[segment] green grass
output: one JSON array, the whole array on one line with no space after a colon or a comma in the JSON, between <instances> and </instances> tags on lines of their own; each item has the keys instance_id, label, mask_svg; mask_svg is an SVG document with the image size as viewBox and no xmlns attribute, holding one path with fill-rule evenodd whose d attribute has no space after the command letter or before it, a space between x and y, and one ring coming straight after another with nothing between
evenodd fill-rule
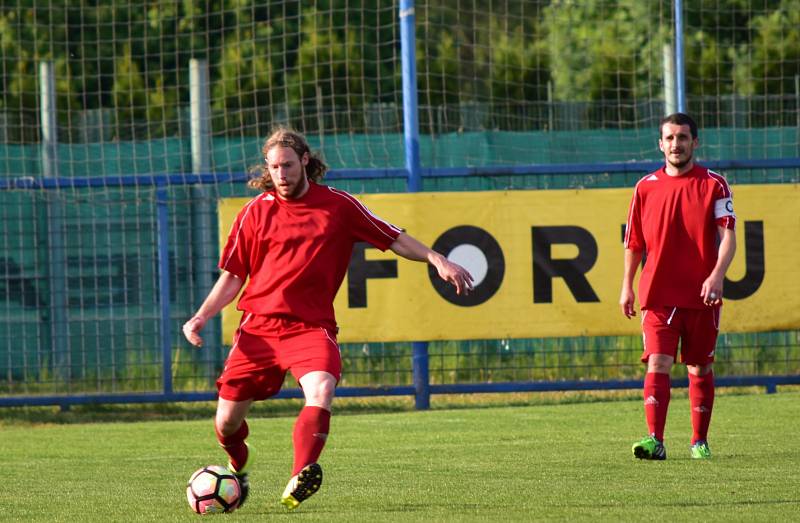
<instances>
[{"instance_id":1,"label":"green grass","mask_svg":"<svg viewBox=\"0 0 800 523\"><path fill-rule=\"evenodd\" d=\"M792 390L771 395L759 393L719 395L710 436L714 460L701 463L689 460L689 409L684 395L674 395L665 437L669 458L666 462L639 462L631 457L630 447L645 431L640 398L617 397L612 401L581 401L527 406L519 395L510 407L491 402L420 412L408 411L406 403L397 404L395 412L363 413L352 407L333 419L331 437L322 460L326 475L322 491L292 514L277 504L291 467L291 418L285 411L251 419L251 442L259 451L251 477L252 491L248 503L235 514L213 517L227 522L270 518L279 521L704 521L792 521L800 512L800 459L793 443L800 413L800 392ZM189 475L202 465L226 461L214 438L211 419L84 423L73 413L64 413L74 418L68 423L54 423L56 417L19 416L0 424L0 448L6 465L0 497L0 521L199 521L186 504L183 487ZM207 406L198 406L197 416L211 413Z\"/></svg>"}]
</instances>

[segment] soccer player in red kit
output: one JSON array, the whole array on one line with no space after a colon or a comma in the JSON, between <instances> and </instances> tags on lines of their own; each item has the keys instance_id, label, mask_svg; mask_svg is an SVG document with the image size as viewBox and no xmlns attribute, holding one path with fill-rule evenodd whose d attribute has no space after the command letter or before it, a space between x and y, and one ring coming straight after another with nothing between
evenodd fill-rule
<instances>
[{"instance_id":1,"label":"soccer player in red kit","mask_svg":"<svg viewBox=\"0 0 800 523\"><path fill-rule=\"evenodd\" d=\"M441 278L453 284L460 295L472 289L472 278L466 270L370 212L363 204L346 192L318 184L328 167L311 152L305 137L288 129L277 129L262 146L265 162L260 176L248 184L262 192L243 207L233 225L219 263L222 274L197 312L182 328L187 340L198 347L203 343L199 334L206 322L236 297L245 281L249 279L237 306L243 313L221 376L217 381L219 395L215 423L217 439L229 456L229 468L239 478L245 500L249 491L250 449L245 441L249 433L246 416L253 401L263 400L278 393L288 370L302 387L305 402L293 429L294 461L292 475L280 501L291 510L321 488L322 468L317 462L328 436L334 390L342 374L333 301L348 268L354 244L362 240L382 250L390 249L401 257L433 264Z\"/></svg>"},{"instance_id":2,"label":"soccer player in red kit","mask_svg":"<svg viewBox=\"0 0 800 523\"><path fill-rule=\"evenodd\" d=\"M667 458L663 440L671 387L670 372L680 347L680 359L688 369L692 427L691 456L697 459L711 458L707 438L714 400L714 380L712 368L720 320L724 277L736 250L735 225L731 191L724 177L695 163L692 155L699 144L696 124L687 114L675 113L661 120L659 146L665 157L665 166L641 179L636 185L629 211L625 236L624 273L620 302L622 312L628 319L635 315L633 281L638 266L646 255L639 283L639 303L642 310L642 325L644 349L642 360L648 366L644 382L644 409L650 435L633 445L633 454L640 459L662 460Z\"/></svg>"}]
</instances>

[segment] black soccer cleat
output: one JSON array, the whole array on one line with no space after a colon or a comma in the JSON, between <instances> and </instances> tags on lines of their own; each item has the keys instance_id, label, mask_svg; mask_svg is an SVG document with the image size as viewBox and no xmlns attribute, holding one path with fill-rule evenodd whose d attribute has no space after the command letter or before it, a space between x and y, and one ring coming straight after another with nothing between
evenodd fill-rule
<instances>
[{"instance_id":1,"label":"black soccer cleat","mask_svg":"<svg viewBox=\"0 0 800 523\"><path fill-rule=\"evenodd\" d=\"M315 462L303 468L299 473L291 478L285 489L280 502L290 510L296 509L300 504L318 491L322 483L323 474L321 466Z\"/></svg>"},{"instance_id":2,"label":"black soccer cleat","mask_svg":"<svg viewBox=\"0 0 800 523\"><path fill-rule=\"evenodd\" d=\"M237 508L242 506L246 500L248 496L249 492L249 473L245 472L241 474L234 474L238 481L240 489L240 498L238 503Z\"/></svg>"},{"instance_id":3,"label":"black soccer cleat","mask_svg":"<svg viewBox=\"0 0 800 523\"><path fill-rule=\"evenodd\" d=\"M230 472L237 478L240 489L240 497L237 508L242 506L246 500L249 494L249 478L248 467L253 463L252 454L253 456L252 448L249 444L245 443L248 449L248 453L246 462L239 472L233 466L229 460L227 467Z\"/></svg>"}]
</instances>

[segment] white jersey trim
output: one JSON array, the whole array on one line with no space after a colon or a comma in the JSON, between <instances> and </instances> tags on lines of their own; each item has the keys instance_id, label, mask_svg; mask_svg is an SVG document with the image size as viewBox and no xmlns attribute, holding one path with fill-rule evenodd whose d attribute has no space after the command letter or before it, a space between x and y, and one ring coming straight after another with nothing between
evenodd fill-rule
<instances>
[{"instance_id":1,"label":"white jersey trim","mask_svg":"<svg viewBox=\"0 0 800 523\"><path fill-rule=\"evenodd\" d=\"M401 234L402 230L394 225L376 216L365 206L353 196L346 192L335 189L331 187L327 187L332 193L345 199L356 207L368 220L376 229L386 236L393 240L397 239L388 234L375 223L376 221L385 225L389 228Z\"/></svg>"},{"instance_id":2,"label":"white jersey trim","mask_svg":"<svg viewBox=\"0 0 800 523\"><path fill-rule=\"evenodd\" d=\"M732 198L732 192L724 176L719 173L707 169L707 176L714 180L718 184L722 187L723 195L725 197Z\"/></svg>"},{"instance_id":3,"label":"white jersey trim","mask_svg":"<svg viewBox=\"0 0 800 523\"><path fill-rule=\"evenodd\" d=\"M244 223L249 213L252 206L263 197L260 195L253 199L246 205L244 214L239 222L239 227L236 232L235 238L229 254L224 263L222 268L225 270L231 258L236 250L238 243L240 234ZM235 221L231 228L229 235L233 233L233 228L235 225Z\"/></svg>"},{"instance_id":4,"label":"white jersey trim","mask_svg":"<svg viewBox=\"0 0 800 523\"><path fill-rule=\"evenodd\" d=\"M736 216L733 210L732 192L728 183L724 176L707 168L707 175L722 187L722 192L724 197L715 201L715 219L725 218L725 227L728 228L731 224L731 220L735 220Z\"/></svg>"},{"instance_id":5,"label":"white jersey trim","mask_svg":"<svg viewBox=\"0 0 800 523\"><path fill-rule=\"evenodd\" d=\"M652 174L642 178L637 183L634 188L634 194L631 203L626 224L625 236L624 241L624 247L628 248L632 228L631 225L632 219L635 209L638 192L639 185L646 180L650 178Z\"/></svg>"}]
</instances>

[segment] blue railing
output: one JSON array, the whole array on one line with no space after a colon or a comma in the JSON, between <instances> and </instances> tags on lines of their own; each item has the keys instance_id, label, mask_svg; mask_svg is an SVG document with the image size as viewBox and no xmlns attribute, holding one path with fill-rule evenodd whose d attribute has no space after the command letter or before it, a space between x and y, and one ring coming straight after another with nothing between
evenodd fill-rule
<instances>
[{"instance_id":1,"label":"blue railing","mask_svg":"<svg viewBox=\"0 0 800 523\"><path fill-rule=\"evenodd\" d=\"M98 178L0 179L0 189L47 190L67 188L124 187L156 187L157 242L162 383L162 391L157 393L135 393L27 396L21 397L0 397L0 406L71 405L91 403L126 403L192 401L207 401L216 398L214 392L174 392L172 380L172 354L173 342L171 328L169 257L170 219L167 186L244 182L246 174L171 174L148 176L115 176ZM431 394L628 389L642 387L642 380L582 380L522 381L492 383L430 384L427 342L415 342L413 346L412 362L413 386L368 387L342 387L337 390L337 396L383 396L414 395L417 409L429 408ZM420 169L422 178L436 177L528 175L532 174L565 175L580 173L617 173L646 172L660 165L652 162L619 162L621 163L544 165L461 168ZM800 376L750 376L718 377L718 386L764 386L768 392L775 392L777 385L800 384ZM709 166L730 171L740 169L800 168L800 158L764 160L733 160L705 162ZM385 169L381 170L339 170L328 173L331 180L394 178L409 176L406 169ZM277 398L301 397L299 390L283 390ZM675 386L685 385L685 380L675 380Z\"/></svg>"},{"instance_id":2,"label":"blue railing","mask_svg":"<svg viewBox=\"0 0 800 523\"><path fill-rule=\"evenodd\" d=\"M170 221L168 187L244 182L247 177L245 173L202 174L161 174L141 176L65 177L51 176L39 178L25 177L0 179L0 190L42 190L123 187L155 187L157 234L158 287L160 328L162 391L154 393L137 393L62 395L32 395L16 397L0 397L0 406L41 405L67 405L93 403L196 401L212 400L217 396L212 392L174 392L172 378L172 340L170 297L169 233ZM328 180L406 179L409 192L422 190L424 180L443 177L553 175L609 173L644 173L655 169L660 163L643 161L627 162L434 168L425 168L420 163L415 55L415 16L413 0L401 0L399 8L403 88L405 167L378 169L339 169L328 173ZM519 381L494 383L431 384L427 342L414 342L412 356L413 386L373 387L343 387L337 390L338 396L415 395L417 409L428 408L431 394L459 393L623 389L642 387L642 380L593 380ZM703 162L708 167L721 170L782 169L800 169L800 158L767 159L715 160ZM716 378L718 386L765 386L768 392L774 392L778 384L800 384L800 376L741 376ZM680 110L685 106L684 68L682 44L680 2L676 2L676 65L678 104ZM301 397L299 390L283 390L277 398ZM677 386L685 385L685 380L674 380Z\"/></svg>"}]
</instances>

